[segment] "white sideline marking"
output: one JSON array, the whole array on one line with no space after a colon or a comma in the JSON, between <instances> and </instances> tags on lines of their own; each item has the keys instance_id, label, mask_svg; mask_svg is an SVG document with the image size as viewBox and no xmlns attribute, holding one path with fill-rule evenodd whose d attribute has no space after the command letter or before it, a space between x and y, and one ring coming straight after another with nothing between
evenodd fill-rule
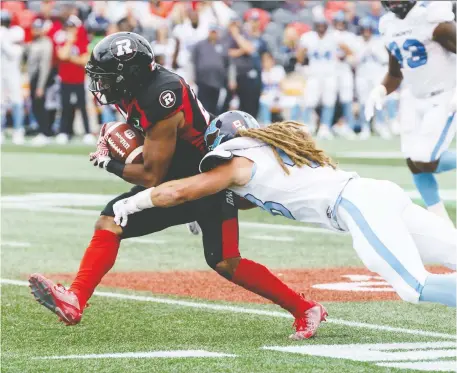
<instances>
[{"instance_id":1,"label":"white sideline marking","mask_svg":"<svg viewBox=\"0 0 457 373\"><path fill-rule=\"evenodd\" d=\"M456 360L450 360L448 361L440 361L428 362L424 361L420 362L406 362L384 363L377 363L376 365L384 367L388 367L402 369L418 370L422 371L439 372L456 372Z\"/></svg>"},{"instance_id":2,"label":"white sideline marking","mask_svg":"<svg viewBox=\"0 0 457 373\"><path fill-rule=\"evenodd\" d=\"M76 355L59 356L37 357L32 358L35 360L46 360L69 359L92 359L115 358L203 358L236 357L236 355L224 353L219 353L200 350L174 350L170 351L161 351L139 352L114 353L100 354Z\"/></svg>"},{"instance_id":3,"label":"white sideline marking","mask_svg":"<svg viewBox=\"0 0 457 373\"><path fill-rule=\"evenodd\" d=\"M296 240L292 237L278 236L258 235L249 235L251 236L247 236L247 238L257 240L271 241L282 242L293 242Z\"/></svg>"},{"instance_id":4,"label":"white sideline marking","mask_svg":"<svg viewBox=\"0 0 457 373\"><path fill-rule=\"evenodd\" d=\"M24 242L12 241L2 241L1 244L1 246L19 247L29 247L32 245L28 242Z\"/></svg>"},{"instance_id":5,"label":"white sideline marking","mask_svg":"<svg viewBox=\"0 0 457 373\"><path fill-rule=\"evenodd\" d=\"M93 294L101 297L140 301L145 302L149 302L187 307L217 311L221 311L274 317L289 318L293 317L289 314L284 312L270 311L252 308L247 308L236 306L221 305L213 303L195 302L166 298L147 296L134 295L110 292L96 291ZM327 318L327 322L339 325L376 330L387 332L401 333L419 336L422 336L453 340L457 339L456 335L403 328L349 321L339 319ZM0 279L0 283L10 285L28 286L28 282L24 281L7 279Z\"/></svg>"}]
</instances>

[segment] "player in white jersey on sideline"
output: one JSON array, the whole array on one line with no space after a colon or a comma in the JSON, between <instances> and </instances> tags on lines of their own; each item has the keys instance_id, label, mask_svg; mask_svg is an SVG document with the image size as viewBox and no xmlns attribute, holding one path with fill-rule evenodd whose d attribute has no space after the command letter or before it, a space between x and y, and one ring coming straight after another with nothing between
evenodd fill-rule
<instances>
[{"instance_id":1,"label":"player in white jersey on sideline","mask_svg":"<svg viewBox=\"0 0 457 373\"><path fill-rule=\"evenodd\" d=\"M312 116L313 112L320 103L322 107L319 128L317 135L319 138L328 139L334 138L330 128L333 123L334 114L337 95L337 74L338 50L340 49L348 55L353 54L348 46L340 42L338 35L330 29L327 21L323 15L317 14L314 18L314 30L303 34L300 40L297 56L298 62L302 63L307 56L309 63L305 92L303 121L307 126L311 126Z\"/></svg>"},{"instance_id":2,"label":"player in white jersey on sideline","mask_svg":"<svg viewBox=\"0 0 457 373\"><path fill-rule=\"evenodd\" d=\"M125 225L129 215L147 208L168 207L216 193L226 188L272 214L307 223L315 223L328 229L352 234L354 248L368 269L381 275L394 289L403 300L414 303L423 302L432 302L456 307L456 273L446 274L433 274L424 269L424 263L440 263L455 270L456 261L455 244L457 237L457 230L432 213L413 203L405 192L397 185L389 181L360 178L355 172L347 172L336 168L329 157L317 147L311 136L299 123L293 122L276 123L261 129L256 120L246 113L235 111L222 114L211 122L205 134L205 143L209 152L201 161L200 168L203 173L189 178L168 182L117 202L114 206L115 223Z\"/></svg>"},{"instance_id":3,"label":"player in white jersey on sideline","mask_svg":"<svg viewBox=\"0 0 457 373\"><path fill-rule=\"evenodd\" d=\"M372 18L367 17L360 19L359 24L360 36L356 43L355 53L355 57L357 65L356 70L356 89L358 101L360 104L360 113L361 131L358 138L365 140L371 136L371 132L369 123L365 118L364 111L366 102L372 89L381 83L387 69L388 59L388 54L384 46L382 39L374 34L376 26ZM380 136L384 138L389 138L390 133L386 126L383 110L376 110L376 129Z\"/></svg>"},{"instance_id":4,"label":"player in white jersey on sideline","mask_svg":"<svg viewBox=\"0 0 457 373\"><path fill-rule=\"evenodd\" d=\"M354 76L352 62L353 64L352 56L348 56L346 52L338 48L338 59L336 67L337 81L337 92L342 109L344 124L335 126L333 129L338 135L350 139L355 139L354 126L353 102L354 98ZM333 18L333 26L338 39L352 50L357 41L357 36L352 32L348 31L347 27L348 27L344 11L338 11Z\"/></svg>"},{"instance_id":5,"label":"player in white jersey on sideline","mask_svg":"<svg viewBox=\"0 0 457 373\"><path fill-rule=\"evenodd\" d=\"M24 30L18 26L11 26L11 14L5 10L1 10L0 43L0 51L1 61L0 65L1 95L0 101L1 111L0 115L1 119L1 138L3 142L3 128L6 124L6 115L7 109L11 109L13 124L13 131L12 142L17 145L21 145L25 143L25 132L23 124L24 118L24 103L22 85L21 63L23 52Z\"/></svg>"},{"instance_id":6,"label":"player in white jersey on sideline","mask_svg":"<svg viewBox=\"0 0 457 373\"><path fill-rule=\"evenodd\" d=\"M455 135L456 83L456 27L452 10L452 1L381 1L390 12L381 18L379 28L385 44L390 53L388 72L381 85L374 88L367 101L365 111L367 119L372 117L375 109L381 109L387 95L395 91L402 81L413 97L405 115L402 115L401 132L401 147L416 186L429 210L451 222L444 205L439 196L438 184L434 174L456 169L456 153L448 149Z\"/></svg>"}]
</instances>

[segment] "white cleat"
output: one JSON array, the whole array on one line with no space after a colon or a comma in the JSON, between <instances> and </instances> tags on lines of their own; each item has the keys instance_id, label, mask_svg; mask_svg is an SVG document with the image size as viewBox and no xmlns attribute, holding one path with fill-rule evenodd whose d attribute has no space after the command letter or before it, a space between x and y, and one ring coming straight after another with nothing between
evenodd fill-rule
<instances>
[{"instance_id":1,"label":"white cleat","mask_svg":"<svg viewBox=\"0 0 457 373\"><path fill-rule=\"evenodd\" d=\"M69 143L69 139L68 135L64 133L61 133L57 135L55 139L56 143L56 144L61 145L65 145Z\"/></svg>"},{"instance_id":2,"label":"white cleat","mask_svg":"<svg viewBox=\"0 0 457 373\"><path fill-rule=\"evenodd\" d=\"M342 125L336 125L333 127L333 131L339 136L346 139L351 140L355 139L356 138L356 134L354 132L348 125L344 124Z\"/></svg>"},{"instance_id":3,"label":"white cleat","mask_svg":"<svg viewBox=\"0 0 457 373\"><path fill-rule=\"evenodd\" d=\"M375 129L376 132L382 139L387 140L391 139L392 138L392 134L388 128L386 128L388 127L384 125L382 126L376 126Z\"/></svg>"},{"instance_id":4,"label":"white cleat","mask_svg":"<svg viewBox=\"0 0 457 373\"><path fill-rule=\"evenodd\" d=\"M321 125L317 133L317 138L325 140L332 140L334 137L331 131L327 126L323 125Z\"/></svg>"},{"instance_id":5,"label":"white cleat","mask_svg":"<svg viewBox=\"0 0 457 373\"><path fill-rule=\"evenodd\" d=\"M24 145L25 143L25 130L23 129L18 129L13 131L12 139L12 143L16 145Z\"/></svg>"},{"instance_id":6,"label":"white cleat","mask_svg":"<svg viewBox=\"0 0 457 373\"><path fill-rule=\"evenodd\" d=\"M44 146L49 145L51 141L49 137L48 137L43 134L39 134L33 138L30 142L30 145L36 147L40 147Z\"/></svg>"},{"instance_id":7,"label":"white cleat","mask_svg":"<svg viewBox=\"0 0 457 373\"><path fill-rule=\"evenodd\" d=\"M359 134L358 138L361 140L368 140L371 136L371 132L369 128L364 128Z\"/></svg>"},{"instance_id":8,"label":"white cleat","mask_svg":"<svg viewBox=\"0 0 457 373\"><path fill-rule=\"evenodd\" d=\"M193 222L191 223L187 223L186 225L190 233L197 236L201 234L201 228L197 222Z\"/></svg>"},{"instance_id":9,"label":"white cleat","mask_svg":"<svg viewBox=\"0 0 457 373\"><path fill-rule=\"evenodd\" d=\"M89 134L85 134L82 140L83 143L87 145L95 145L97 141L96 137L92 134L88 133Z\"/></svg>"}]
</instances>

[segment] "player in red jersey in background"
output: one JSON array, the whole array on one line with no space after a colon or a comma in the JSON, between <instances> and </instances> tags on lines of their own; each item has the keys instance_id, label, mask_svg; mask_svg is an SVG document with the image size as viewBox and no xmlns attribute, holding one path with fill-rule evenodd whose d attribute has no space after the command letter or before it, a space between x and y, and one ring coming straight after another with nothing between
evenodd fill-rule
<instances>
[{"instance_id":1,"label":"player in red jersey in background","mask_svg":"<svg viewBox=\"0 0 457 373\"><path fill-rule=\"evenodd\" d=\"M130 216L127 226L121 228L114 221L113 204L119 200L132 196L148 187L155 186L165 181L198 174L198 166L205 152L204 135L211 117L202 106L186 82L178 75L155 63L152 50L146 39L134 33L122 32L109 35L97 44L85 69L91 80L90 89L102 104L116 104L127 117L127 123L144 134L143 164L126 164L110 158L105 135L99 138L97 151L90 156L95 165L108 171L135 185L131 191L123 194L108 203L96 223L94 235L86 251L75 279L68 290L39 274L33 274L29 280L32 292L37 301L56 314L68 325L77 324L81 319L84 307L103 277L114 266L121 240L153 233L175 225L197 221L202 228L205 259L210 267L228 280L277 304L290 312L296 319L294 324L296 331L291 337L295 339L305 339L314 335L321 320L321 314L316 315L316 302L309 301L286 285L263 265L241 257L238 248L238 220L236 202L231 191L224 191L215 195L168 209L149 209Z\"/></svg>"}]
</instances>

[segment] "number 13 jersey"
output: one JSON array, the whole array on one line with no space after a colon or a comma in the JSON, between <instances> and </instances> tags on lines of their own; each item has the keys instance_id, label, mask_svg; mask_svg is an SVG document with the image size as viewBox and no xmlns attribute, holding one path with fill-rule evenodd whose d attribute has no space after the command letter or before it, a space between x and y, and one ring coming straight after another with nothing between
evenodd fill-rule
<instances>
[{"instance_id":1,"label":"number 13 jersey","mask_svg":"<svg viewBox=\"0 0 457 373\"><path fill-rule=\"evenodd\" d=\"M455 54L447 51L439 44L432 39L435 28L441 23L454 21L451 1L419 1L411 10L404 19L400 19L394 14L390 12L382 17L379 24L379 30L386 46L392 56L396 58L400 65L406 85L417 98L424 98L438 92L451 90L455 87L456 73L456 61Z\"/></svg>"}]
</instances>

